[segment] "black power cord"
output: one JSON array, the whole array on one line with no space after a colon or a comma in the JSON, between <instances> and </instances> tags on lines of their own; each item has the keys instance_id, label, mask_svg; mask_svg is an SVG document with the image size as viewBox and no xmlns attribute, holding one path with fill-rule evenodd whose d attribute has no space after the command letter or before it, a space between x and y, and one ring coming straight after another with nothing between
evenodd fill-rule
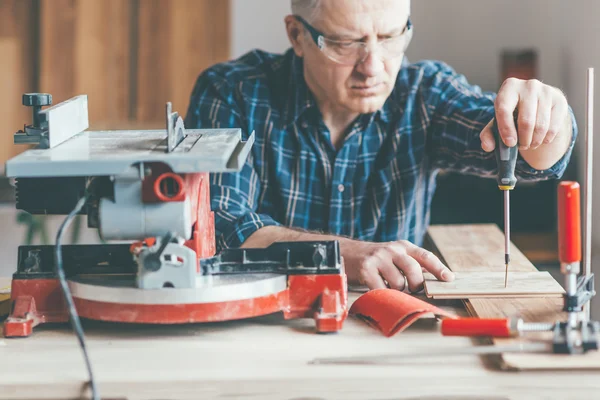
<instances>
[{"instance_id":1,"label":"black power cord","mask_svg":"<svg viewBox=\"0 0 600 400\"><path fill-rule=\"evenodd\" d=\"M76 334L83 353L90 381L93 400L98 400L100 399L95 379L93 373L85 342L83 330L67 282L63 266L62 259L61 243L64 232L68 227L76 215L82 210L90 196L87 186L85 195L77 202L75 207L65 219L57 232L55 248L55 262L56 270L64 296L68 306L68 310L72 327Z\"/></svg>"}]
</instances>

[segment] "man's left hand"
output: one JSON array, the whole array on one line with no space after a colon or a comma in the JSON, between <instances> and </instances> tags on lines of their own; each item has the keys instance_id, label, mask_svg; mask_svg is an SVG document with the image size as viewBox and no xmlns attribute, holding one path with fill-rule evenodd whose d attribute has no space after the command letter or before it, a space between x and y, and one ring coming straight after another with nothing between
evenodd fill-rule
<instances>
[{"instance_id":1,"label":"man's left hand","mask_svg":"<svg viewBox=\"0 0 600 400\"><path fill-rule=\"evenodd\" d=\"M499 133L503 141L507 146L512 147L518 143L521 154L534 168L545 169L550 167L563 156L567 149L571 138L571 122L566 98L560 90L536 80L523 80L515 78L509 78L502 84L495 101L495 111ZM482 149L488 152L494 151L495 143L491 128L493 120L481 132ZM518 112L517 125L515 128L514 111Z\"/></svg>"}]
</instances>

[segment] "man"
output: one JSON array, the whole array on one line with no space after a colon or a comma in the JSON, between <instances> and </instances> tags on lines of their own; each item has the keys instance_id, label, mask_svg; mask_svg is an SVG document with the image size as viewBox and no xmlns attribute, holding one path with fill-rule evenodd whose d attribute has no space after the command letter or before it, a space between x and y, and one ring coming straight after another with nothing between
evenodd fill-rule
<instances>
[{"instance_id":1,"label":"man","mask_svg":"<svg viewBox=\"0 0 600 400\"><path fill-rule=\"evenodd\" d=\"M427 61L411 64L403 57L414 30L410 17L410 0L292 0L292 14L284 19L292 48L281 56L256 50L239 59L209 68L198 78L185 122L187 128L217 128L240 127L247 136L254 131L257 138L247 162L240 173L214 174L211 179L212 206L215 212L218 249L229 247L264 247L276 241L339 240L349 281L373 288L389 287L414 292L422 289L424 269L441 280L450 281L454 275L433 254L420 248L429 220L429 211L438 171L447 170L493 178L496 166L491 123L496 116L502 140L511 147L518 143L520 153L516 172L520 181L560 178L568 163L578 129L563 92L538 81L506 80L496 94L484 93L442 62ZM512 116L517 112L517 127Z\"/></svg>"}]
</instances>

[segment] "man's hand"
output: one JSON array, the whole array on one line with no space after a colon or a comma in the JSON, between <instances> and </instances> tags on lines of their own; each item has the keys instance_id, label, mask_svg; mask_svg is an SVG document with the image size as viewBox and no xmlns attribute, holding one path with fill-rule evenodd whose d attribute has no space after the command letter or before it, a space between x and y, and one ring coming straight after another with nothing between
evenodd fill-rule
<instances>
[{"instance_id":1,"label":"man's hand","mask_svg":"<svg viewBox=\"0 0 600 400\"><path fill-rule=\"evenodd\" d=\"M499 133L503 141L507 146L512 147L518 143L521 155L533 168L541 170L549 168L557 162L567 151L571 138L572 132L571 119L569 115L567 101L563 93L558 89L545 84L537 80L523 80L509 77L503 84L498 93L495 103L495 110ZM489 152L493 151L495 147L495 141L491 130L492 120L480 134L483 150ZM514 122L514 110L518 111L517 127Z\"/></svg>"},{"instance_id":2,"label":"man's hand","mask_svg":"<svg viewBox=\"0 0 600 400\"><path fill-rule=\"evenodd\" d=\"M430 272L439 280L450 281L454 280L454 275L434 254L407 241L380 243L349 241L340 242L340 248L344 261L346 271L349 281L366 285L371 289L383 288L388 287L403 291L407 282L409 291L416 292L422 290L424 280L423 271Z\"/></svg>"}]
</instances>

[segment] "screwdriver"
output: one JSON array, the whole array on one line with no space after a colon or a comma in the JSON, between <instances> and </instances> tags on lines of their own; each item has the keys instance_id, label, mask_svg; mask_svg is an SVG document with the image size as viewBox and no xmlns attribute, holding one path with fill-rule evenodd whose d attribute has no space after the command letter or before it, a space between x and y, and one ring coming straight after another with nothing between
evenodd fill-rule
<instances>
[{"instance_id":1,"label":"screwdriver","mask_svg":"<svg viewBox=\"0 0 600 400\"><path fill-rule=\"evenodd\" d=\"M498 172L497 181L499 189L504 192L504 220L505 242L505 279L504 286L507 287L508 271L510 260L510 190L514 189L517 181L514 173L515 169L518 152L518 146L508 147L501 139L497 125L496 117L494 119L492 129L495 141L495 151L498 168Z\"/></svg>"}]
</instances>

